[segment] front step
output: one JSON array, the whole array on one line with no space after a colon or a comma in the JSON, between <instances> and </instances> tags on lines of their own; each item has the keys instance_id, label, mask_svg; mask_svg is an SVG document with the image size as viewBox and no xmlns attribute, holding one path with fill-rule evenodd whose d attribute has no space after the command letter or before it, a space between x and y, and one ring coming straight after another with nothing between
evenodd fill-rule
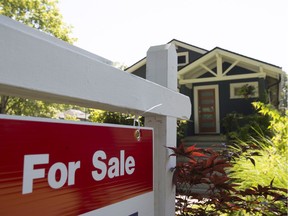
<instances>
[{"instance_id":1,"label":"front step","mask_svg":"<svg viewBox=\"0 0 288 216\"><path fill-rule=\"evenodd\" d=\"M187 147L194 145L199 148L211 148L216 151L221 150L223 150L225 147L226 141L226 137L222 135L199 135L197 136L192 136L184 138L182 141L182 142L186 148Z\"/></svg>"},{"instance_id":2,"label":"front step","mask_svg":"<svg viewBox=\"0 0 288 216\"><path fill-rule=\"evenodd\" d=\"M188 136L184 138L184 140L199 141L222 141L222 142L226 140L226 136L224 135L196 135L192 136Z\"/></svg>"}]
</instances>

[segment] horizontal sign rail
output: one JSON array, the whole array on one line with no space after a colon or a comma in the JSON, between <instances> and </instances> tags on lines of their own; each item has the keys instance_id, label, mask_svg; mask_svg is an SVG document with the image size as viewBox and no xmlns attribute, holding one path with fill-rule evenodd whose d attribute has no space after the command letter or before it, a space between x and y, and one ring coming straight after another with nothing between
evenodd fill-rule
<instances>
[{"instance_id":1,"label":"horizontal sign rail","mask_svg":"<svg viewBox=\"0 0 288 216\"><path fill-rule=\"evenodd\" d=\"M0 17L0 48L1 52L0 63L0 94L4 94L44 100L55 102L75 104L94 108L120 112L141 114L155 105L162 104L155 109L150 110L149 113L170 116L183 119L189 119L191 110L190 98L164 87L125 72L104 63L102 58L75 47L41 32L30 28L1 15Z\"/></svg>"}]
</instances>

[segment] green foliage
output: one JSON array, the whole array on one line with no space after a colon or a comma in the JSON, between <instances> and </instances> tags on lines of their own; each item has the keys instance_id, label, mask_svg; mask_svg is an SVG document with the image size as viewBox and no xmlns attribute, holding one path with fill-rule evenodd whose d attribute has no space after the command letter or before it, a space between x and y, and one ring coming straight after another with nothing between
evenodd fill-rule
<instances>
[{"instance_id":1,"label":"green foliage","mask_svg":"<svg viewBox=\"0 0 288 216\"><path fill-rule=\"evenodd\" d=\"M223 118L222 123L223 128L224 126L226 136L227 136L228 141L232 142L232 143L238 140L246 141L250 139L251 136L257 136L258 134L257 130L258 131L269 136L271 135L269 130L267 129L269 125L269 118L266 116L261 115L257 113L249 115L244 115L239 113L233 112L228 114Z\"/></svg>"},{"instance_id":2,"label":"green foliage","mask_svg":"<svg viewBox=\"0 0 288 216\"><path fill-rule=\"evenodd\" d=\"M255 87L251 85L247 84L244 85L240 88L239 93L245 97L243 98L248 98L249 96L253 96L255 93Z\"/></svg>"},{"instance_id":3,"label":"green foliage","mask_svg":"<svg viewBox=\"0 0 288 216\"><path fill-rule=\"evenodd\" d=\"M201 215L282 215L286 213L287 197L287 189L274 186L272 179L267 186L258 185L242 189L238 187L227 174L226 169L232 166L227 157L216 152L211 149L202 149L195 146L186 147L182 145L176 148L169 148L174 152L169 156L174 156L178 157L178 162L173 171L173 181L177 188L176 207L176 216ZM198 190L202 188L202 192Z\"/></svg>"},{"instance_id":4,"label":"green foliage","mask_svg":"<svg viewBox=\"0 0 288 216\"><path fill-rule=\"evenodd\" d=\"M233 165L229 171L229 177L235 180L233 181L239 184L238 189L245 190L255 187L258 185L269 185L273 181L273 185L279 188L286 188L286 190L280 192L287 196L288 176L288 167L287 169L288 153L287 149L288 141L288 117L287 112L281 114L280 112L270 105L264 104L260 102L254 102L253 106L257 109L260 114L269 118L269 124L267 128L269 136L256 130L257 136L250 136L250 138L244 141L239 140L238 145L233 147L234 155ZM259 202L265 202L269 205L275 202L270 196L265 197L246 197L244 201L251 200ZM287 211L283 203L277 203L275 207L282 212ZM276 215L270 212L266 209L264 213L267 215Z\"/></svg>"},{"instance_id":5,"label":"green foliage","mask_svg":"<svg viewBox=\"0 0 288 216\"><path fill-rule=\"evenodd\" d=\"M90 114L89 118L91 122L105 123L118 124L129 125L133 125L134 120L134 116L133 115L121 113L113 112L98 110L93 110ZM142 117L138 120L140 120L140 125L143 126L143 119Z\"/></svg>"},{"instance_id":6,"label":"green foliage","mask_svg":"<svg viewBox=\"0 0 288 216\"><path fill-rule=\"evenodd\" d=\"M288 112L282 114L270 105L266 105L257 101L253 105L261 115L269 117L269 124L267 127L269 131L269 136L262 135L258 132L258 136L250 136L250 139L245 141L241 140L238 141L238 146L233 149L234 153L236 149L236 153L240 156L235 158L234 164L231 170L230 177L237 179L237 182L241 182L240 188L247 188L261 183L266 186L270 181L274 180L274 185L284 188L288 186L288 171L287 167L288 153L287 147L288 143Z\"/></svg>"},{"instance_id":7,"label":"green foliage","mask_svg":"<svg viewBox=\"0 0 288 216\"><path fill-rule=\"evenodd\" d=\"M277 153L273 148L269 147L265 147L262 149L254 150L250 149L234 161L233 165L230 169L228 174L231 179L234 179L233 182L238 184L237 190L246 191L257 188L262 185L268 186L273 184L273 190L271 187L271 193L277 193L278 195L274 197L270 195L264 196L261 193L261 196L257 196L253 193L248 196L243 196L241 197L245 203L250 202L251 204L250 209L252 208L261 210L261 215L280 215L275 213L280 211L281 215L287 212L285 201L285 199L287 203L288 168L287 170L287 156L282 155ZM242 214L248 213L244 210L241 210ZM268 208L266 207L271 206Z\"/></svg>"},{"instance_id":8,"label":"green foliage","mask_svg":"<svg viewBox=\"0 0 288 216\"><path fill-rule=\"evenodd\" d=\"M282 88L280 92L280 106L281 108L285 108L288 109L288 74L286 73L282 75L283 79L282 77L283 81L283 85Z\"/></svg>"},{"instance_id":9,"label":"green foliage","mask_svg":"<svg viewBox=\"0 0 288 216\"><path fill-rule=\"evenodd\" d=\"M73 43L76 39L70 36L72 27L67 25L63 22L63 18L57 6L58 2L57 0L0 0L0 14L11 18L21 22L29 26L45 32L58 38L68 42Z\"/></svg>"},{"instance_id":10,"label":"green foliage","mask_svg":"<svg viewBox=\"0 0 288 216\"><path fill-rule=\"evenodd\" d=\"M185 139L187 127L187 121L185 120L178 120L177 123L177 144L182 142L181 141L184 137Z\"/></svg>"},{"instance_id":11,"label":"green foliage","mask_svg":"<svg viewBox=\"0 0 288 216\"><path fill-rule=\"evenodd\" d=\"M269 117L270 121L268 128L272 133L273 135L271 139L274 146L275 147L276 147L278 152L281 153L287 153L288 137L288 110L287 110L281 114L281 113L272 106L258 102L254 102L253 105L258 111L261 114Z\"/></svg>"},{"instance_id":12,"label":"green foliage","mask_svg":"<svg viewBox=\"0 0 288 216\"><path fill-rule=\"evenodd\" d=\"M15 115L28 116L45 117L54 118L61 108L61 105L51 104L53 103L47 103L42 101L25 99L21 98L13 97L6 97L2 96L1 98L0 96L0 102L1 104L5 103L1 100L5 100L7 98L5 106L5 112L6 114Z\"/></svg>"},{"instance_id":13,"label":"green foliage","mask_svg":"<svg viewBox=\"0 0 288 216\"><path fill-rule=\"evenodd\" d=\"M41 31L45 32L50 35L58 38L70 43L72 43L77 39L70 37L71 31L71 26L66 25L63 21L63 18L57 6L58 0L0 0L0 14L11 18ZM16 115L34 116L43 117L55 117L56 113L63 110L64 106L35 100L12 97L4 95L0 96L0 113Z\"/></svg>"},{"instance_id":14,"label":"green foliage","mask_svg":"<svg viewBox=\"0 0 288 216\"><path fill-rule=\"evenodd\" d=\"M76 121L81 121L75 116L69 115L65 115L65 120Z\"/></svg>"},{"instance_id":15,"label":"green foliage","mask_svg":"<svg viewBox=\"0 0 288 216\"><path fill-rule=\"evenodd\" d=\"M116 112L112 112L100 110L91 110L89 118L89 120L93 122L104 123L118 124L127 125L133 125L134 123L134 116L130 114L120 113ZM183 138L185 137L185 133L187 128L187 121L182 120L178 120L180 121L177 121L177 143L180 143ZM139 120L140 126L144 126L144 117L140 117ZM136 126L138 126L138 122L136 122Z\"/></svg>"},{"instance_id":16,"label":"green foliage","mask_svg":"<svg viewBox=\"0 0 288 216\"><path fill-rule=\"evenodd\" d=\"M279 154L276 148L271 146L271 139L263 137L261 140L255 140L257 147L261 146L260 149L249 149L242 153L238 158L234 158L233 165L230 170L229 176L235 180L235 182L240 183L239 186L240 189L245 189L259 184L264 185L268 185L273 179L275 187L286 188L288 185L288 176L287 159L287 155Z\"/></svg>"}]
</instances>

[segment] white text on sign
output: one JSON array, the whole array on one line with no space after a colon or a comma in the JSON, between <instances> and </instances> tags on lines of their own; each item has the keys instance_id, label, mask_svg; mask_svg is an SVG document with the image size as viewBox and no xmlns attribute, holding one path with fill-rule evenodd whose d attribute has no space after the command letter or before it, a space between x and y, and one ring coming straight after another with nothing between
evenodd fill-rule
<instances>
[{"instance_id":1,"label":"white text on sign","mask_svg":"<svg viewBox=\"0 0 288 216\"><path fill-rule=\"evenodd\" d=\"M109 159L104 151L100 150L94 153L92 160L93 166L97 169L94 171L92 171L92 176L95 181L99 181L103 180L106 176L111 179L116 177L123 176L126 174L130 175L134 173L135 169L135 160L133 156L129 156L125 159L125 150L120 150L119 158L117 157L112 157ZM49 164L49 154L37 154L33 155L25 155L24 158L23 183L22 188L22 194L27 194L33 192L33 183L35 179L45 178L45 168L35 168L35 165ZM61 162L54 163L48 170L48 183L51 188L57 189L63 187L66 182L68 186L75 184L75 178L76 172L81 166L81 161L68 162L68 165ZM60 178L56 178L56 172L60 172Z\"/></svg>"}]
</instances>

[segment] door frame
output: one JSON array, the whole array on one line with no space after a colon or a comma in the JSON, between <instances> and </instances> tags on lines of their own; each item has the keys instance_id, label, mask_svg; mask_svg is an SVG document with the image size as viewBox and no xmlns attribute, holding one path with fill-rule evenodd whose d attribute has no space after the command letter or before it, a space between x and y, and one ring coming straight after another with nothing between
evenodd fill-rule
<instances>
[{"instance_id":1,"label":"door frame","mask_svg":"<svg viewBox=\"0 0 288 216\"><path fill-rule=\"evenodd\" d=\"M198 90L213 89L215 90L215 110L216 128L216 132L208 132L204 134L219 134L220 132L220 121L219 102L219 86L217 85L206 85L204 86L195 86L193 91L194 97L194 128L195 134L199 134L199 125L198 106L199 108L198 101Z\"/></svg>"}]
</instances>

